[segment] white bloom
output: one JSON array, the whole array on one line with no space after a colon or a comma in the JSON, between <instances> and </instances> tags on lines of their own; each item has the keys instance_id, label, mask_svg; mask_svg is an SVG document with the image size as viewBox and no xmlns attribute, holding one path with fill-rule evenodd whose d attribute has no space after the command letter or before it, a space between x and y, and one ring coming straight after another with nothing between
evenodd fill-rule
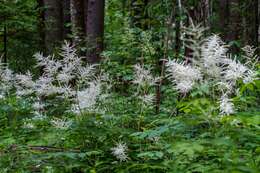
<instances>
[{"instance_id":1,"label":"white bloom","mask_svg":"<svg viewBox=\"0 0 260 173\"><path fill-rule=\"evenodd\" d=\"M227 62L227 66L223 72L224 78L227 80L234 81L234 82L238 80L239 79L241 79L246 76L245 75L248 70L248 68L239 62L236 62L236 60L232 60L230 59L225 62Z\"/></svg>"},{"instance_id":2,"label":"white bloom","mask_svg":"<svg viewBox=\"0 0 260 173\"><path fill-rule=\"evenodd\" d=\"M95 65L86 65L88 66L80 67L78 69L78 75L79 75L81 80L85 80L90 78L94 76Z\"/></svg>"},{"instance_id":3,"label":"white bloom","mask_svg":"<svg viewBox=\"0 0 260 173\"><path fill-rule=\"evenodd\" d=\"M77 92L77 99L76 97L79 107L79 109L83 110L85 109L89 109L93 107L95 105L99 95L101 94L101 83L99 81L89 82L89 87L84 90L80 91Z\"/></svg>"},{"instance_id":4,"label":"white bloom","mask_svg":"<svg viewBox=\"0 0 260 173\"><path fill-rule=\"evenodd\" d=\"M44 61L39 63L38 66L43 66L44 68L44 73L45 75L54 76L62 66L62 64L58 61L53 58L55 57L47 56L49 57L44 57Z\"/></svg>"},{"instance_id":5,"label":"white bloom","mask_svg":"<svg viewBox=\"0 0 260 173\"><path fill-rule=\"evenodd\" d=\"M186 93L191 90L196 81L197 81L203 78L199 70L189 65L186 65L182 62L180 62L180 63L174 60L170 60L166 63L167 71L169 74L169 78L172 79L173 83L177 84L176 85L176 89L183 93Z\"/></svg>"},{"instance_id":6,"label":"white bloom","mask_svg":"<svg viewBox=\"0 0 260 173\"><path fill-rule=\"evenodd\" d=\"M221 66L220 68L220 63L222 63L222 59L226 58L227 49L223 42L222 41L219 36L215 35L211 36L212 37L207 38L201 48L201 60L200 60L203 68L204 68L206 73L210 76L215 77L219 77L222 70Z\"/></svg>"},{"instance_id":7,"label":"white bloom","mask_svg":"<svg viewBox=\"0 0 260 173\"><path fill-rule=\"evenodd\" d=\"M70 81L75 77L69 73L61 72L57 75L57 80L63 83L69 83L69 81Z\"/></svg>"},{"instance_id":8,"label":"white bloom","mask_svg":"<svg viewBox=\"0 0 260 173\"><path fill-rule=\"evenodd\" d=\"M73 90L73 87L72 89L70 85L64 85L59 87L60 93L61 93L65 96L68 97L75 96L76 95L76 91Z\"/></svg>"},{"instance_id":9,"label":"white bloom","mask_svg":"<svg viewBox=\"0 0 260 173\"><path fill-rule=\"evenodd\" d=\"M4 68L1 72L1 79L4 83L8 83L7 84L12 82L14 79L13 71L6 67L7 68Z\"/></svg>"},{"instance_id":10,"label":"white bloom","mask_svg":"<svg viewBox=\"0 0 260 173\"><path fill-rule=\"evenodd\" d=\"M219 90L221 90L223 92L227 93L231 93L233 91L234 87L234 83L231 81L221 81L217 83Z\"/></svg>"},{"instance_id":11,"label":"white bloom","mask_svg":"<svg viewBox=\"0 0 260 173\"><path fill-rule=\"evenodd\" d=\"M72 45L68 42L66 40L62 46L60 55L65 59L62 61L67 62L75 60L76 56L77 58L76 50L73 45Z\"/></svg>"},{"instance_id":12,"label":"white bloom","mask_svg":"<svg viewBox=\"0 0 260 173\"><path fill-rule=\"evenodd\" d=\"M30 122L24 122L23 127L24 128L31 129L35 128L34 124Z\"/></svg>"},{"instance_id":13,"label":"white bloom","mask_svg":"<svg viewBox=\"0 0 260 173\"><path fill-rule=\"evenodd\" d=\"M156 81L156 80L151 74L150 69L146 69L142 66L138 64L137 64L134 66L135 72L133 83L136 84L141 85L139 86L144 86L146 85L151 86L155 85Z\"/></svg>"},{"instance_id":14,"label":"white bloom","mask_svg":"<svg viewBox=\"0 0 260 173\"><path fill-rule=\"evenodd\" d=\"M117 143L116 147L111 148L112 152L112 153L116 158L122 162L123 161L127 161L128 159L127 152L128 148L126 144L124 143L118 142L120 143Z\"/></svg>"},{"instance_id":15,"label":"white bloom","mask_svg":"<svg viewBox=\"0 0 260 173\"><path fill-rule=\"evenodd\" d=\"M182 93L186 93L190 91L193 87L194 83L193 81L185 80L181 81L180 81L177 83L176 84L175 88Z\"/></svg>"},{"instance_id":16,"label":"white bloom","mask_svg":"<svg viewBox=\"0 0 260 173\"><path fill-rule=\"evenodd\" d=\"M47 117L47 116L42 114L37 111L34 112L35 116L31 119L37 121L41 120L39 121L41 121L46 119Z\"/></svg>"},{"instance_id":17,"label":"white bloom","mask_svg":"<svg viewBox=\"0 0 260 173\"><path fill-rule=\"evenodd\" d=\"M16 77L17 83L25 87L29 88L33 88L35 83L34 82L32 78L32 76L30 72L26 72L28 73L23 75L23 74L16 75Z\"/></svg>"},{"instance_id":18,"label":"white bloom","mask_svg":"<svg viewBox=\"0 0 260 173\"><path fill-rule=\"evenodd\" d=\"M4 95L0 94L0 99L4 99L6 97Z\"/></svg>"},{"instance_id":19,"label":"white bloom","mask_svg":"<svg viewBox=\"0 0 260 173\"><path fill-rule=\"evenodd\" d=\"M52 83L53 79L51 77L47 76L43 76L41 77L36 81L35 88L36 91L38 96L48 96L54 94L60 93L61 92L58 87L54 86Z\"/></svg>"},{"instance_id":20,"label":"white bloom","mask_svg":"<svg viewBox=\"0 0 260 173\"><path fill-rule=\"evenodd\" d=\"M21 87L16 86L16 95L20 97L21 96L25 96L30 95L34 93L34 90L32 89L25 89Z\"/></svg>"},{"instance_id":21,"label":"white bloom","mask_svg":"<svg viewBox=\"0 0 260 173\"><path fill-rule=\"evenodd\" d=\"M151 105L154 101L155 97L153 94L147 94L143 96L139 96L139 98L143 103L147 105Z\"/></svg>"},{"instance_id":22,"label":"white bloom","mask_svg":"<svg viewBox=\"0 0 260 173\"><path fill-rule=\"evenodd\" d=\"M257 79L257 73L254 71L250 70L249 69L245 75L244 80L243 78L243 83L248 84L246 83L251 83L255 80Z\"/></svg>"},{"instance_id":23,"label":"white bloom","mask_svg":"<svg viewBox=\"0 0 260 173\"><path fill-rule=\"evenodd\" d=\"M220 103L220 111L221 115L229 115L234 113L234 104L230 101L232 100L228 99L224 94L221 98Z\"/></svg>"},{"instance_id":24,"label":"white bloom","mask_svg":"<svg viewBox=\"0 0 260 173\"><path fill-rule=\"evenodd\" d=\"M45 105L39 102L35 102L32 106L35 110L39 110L43 109Z\"/></svg>"},{"instance_id":25,"label":"white bloom","mask_svg":"<svg viewBox=\"0 0 260 173\"><path fill-rule=\"evenodd\" d=\"M81 112L80 108L78 104L73 104L71 107L71 112L75 113L76 115L80 115L81 113Z\"/></svg>"},{"instance_id":26,"label":"white bloom","mask_svg":"<svg viewBox=\"0 0 260 173\"><path fill-rule=\"evenodd\" d=\"M51 120L51 124L56 128L64 130L68 129L72 124L72 121L63 119L55 118Z\"/></svg>"}]
</instances>

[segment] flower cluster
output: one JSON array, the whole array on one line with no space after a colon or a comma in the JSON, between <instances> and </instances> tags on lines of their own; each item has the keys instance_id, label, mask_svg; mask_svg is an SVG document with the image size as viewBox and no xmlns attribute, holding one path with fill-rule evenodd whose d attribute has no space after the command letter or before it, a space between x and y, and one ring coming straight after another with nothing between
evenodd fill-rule
<instances>
[{"instance_id":1,"label":"flower cluster","mask_svg":"<svg viewBox=\"0 0 260 173\"><path fill-rule=\"evenodd\" d=\"M230 99L227 97L235 92L237 81L241 80L245 83L253 82L257 75L253 68L254 68L254 64L250 58L247 58L247 62L243 64L236 59L227 54L228 51L227 46L217 35L213 35L204 40L199 51L195 55L201 55L195 57L192 62L192 63L188 65L183 62L180 62L176 60L169 60L166 65L169 79L171 79L175 85L176 90L182 93L186 93L190 91L194 86L197 81L201 81L201 83L213 83L213 86L218 86L218 90L222 95L220 101L220 113L223 115L228 115L234 113L234 106ZM254 55L253 51L256 50L248 46L243 49L245 51L246 57L252 56ZM252 65L249 67L250 63Z\"/></svg>"},{"instance_id":2,"label":"flower cluster","mask_svg":"<svg viewBox=\"0 0 260 173\"><path fill-rule=\"evenodd\" d=\"M228 50L226 45L224 43L220 38L220 37L216 35L212 35L214 36L211 36L205 40L201 47L201 59L199 60L199 64L201 67L209 77L215 78L219 78L222 70L221 67L221 63L223 63L223 59L225 59Z\"/></svg>"},{"instance_id":3,"label":"flower cluster","mask_svg":"<svg viewBox=\"0 0 260 173\"><path fill-rule=\"evenodd\" d=\"M159 79L154 77L151 72L151 69L149 68L145 68L143 65L137 64L134 66L134 78L133 83L138 86L137 87L136 97L140 100L144 107L145 106L149 106L153 103L155 98L154 94L149 93L149 92L156 84Z\"/></svg>"},{"instance_id":4,"label":"flower cluster","mask_svg":"<svg viewBox=\"0 0 260 173\"><path fill-rule=\"evenodd\" d=\"M201 73L198 69L193 67L189 65L185 65L185 63L183 62L179 62L175 60L169 60L166 64L168 75L171 80L172 78L173 83L176 85L175 88L182 93L186 93L190 91L195 83L197 81L201 79L202 77Z\"/></svg>"},{"instance_id":5,"label":"flower cluster","mask_svg":"<svg viewBox=\"0 0 260 173\"><path fill-rule=\"evenodd\" d=\"M222 96L220 100L220 114L223 115L229 115L234 113L234 104L231 102L232 101L225 96Z\"/></svg>"},{"instance_id":6,"label":"flower cluster","mask_svg":"<svg viewBox=\"0 0 260 173\"><path fill-rule=\"evenodd\" d=\"M113 155L119 160L122 162L123 161L127 161L128 159L127 152L128 148L126 144L124 143L119 142L115 147L111 148L112 152L112 156Z\"/></svg>"},{"instance_id":7,"label":"flower cluster","mask_svg":"<svg viewBox=\"0 0 260 173\"><path fill-rule=\"evenodd\" d=\"M103 91L107 87L104 87L104 81L109 81L102 76L98 77L97 78L96 65L86 63L83 57L78 56L75 48L67 42L65 42L61 49L59 56L45 56L41 53L36 53L34 56L37 62L37 67L40 67L42 75L36 78L29 72L22 74L14 74L5 64L0 64L0 94L3 99L10 91L16 91L15 94L19 97L24 97L31 98L33 103L32 106L35 115L34 120L42 120L46 119L45 112L46 101L49 102L49 99L61 99L66 101L66 103L70 103L71 107L66 107L70 111L80 115L86 111L96 111L96 104L100 97L104 98ZM68 128L71 123L61 119L54 119L50 122L56 127L62 129Z\"/></svg>"},{"instance_id":8,"label":"flower cluster","mask_svg":"<svg viewBox=\"0 0 260 173\"><path fill-rule=\"evenodd\" d=\"M64 119L55 118L51 120L51 124L56 128L59 129L66 130L72 125L72 121Z\"/></svg>"},{"instance_id":9,"label":"flower cluster","mask_svg":"<svg viewBox=\"0 0 260 173\"><path fill-rule=\"evenodd\" d=\"M89 83L89 87L84 89L85 90L77 91L76 98L75 97L76 101L77 104L73 105L73 112L77 114L78 114L82 113L80 112L87 109L92 109L96 102L99 95L100 97L101 93L101 82L99 81L94 81Z\"/></svg>"},{"instance_id":10,"label":"flower cluster","mask_svg":"<svg viewBox=\"0 0 260 173\"><path fill-rule=\"evenodd\" d=\"M134 67L134 71L135 71L133 83L138 85L141 86L152 86L156 84L157 79L153 77L150 71L150 69L145 69L142 65L138 64L137 63Z\"/></svg>"}]
</instances>

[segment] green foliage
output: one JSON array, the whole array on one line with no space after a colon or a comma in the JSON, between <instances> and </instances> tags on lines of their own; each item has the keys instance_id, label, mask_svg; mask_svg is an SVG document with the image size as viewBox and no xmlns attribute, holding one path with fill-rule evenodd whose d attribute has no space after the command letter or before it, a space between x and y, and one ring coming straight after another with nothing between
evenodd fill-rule
<instances>
[{"instance_id":1,"label":"green foliage","mask_svg":"<svg viewBox=\"0 0 260 173\"><path fill-rule=\"evenodd\" d=\"M152 0L144 10L149 17L141 21L142 25L149 23L149 29L138 28L133 26L131 22L131 13L127 10L128 6L126 1L108 0L106 4L106 22L105 41L106 49L103 53L104 59L99 68L110 76L112 87L108 97L98 105L102 111L98 112L86 112L80 116L68 112L69 102L61 98L39 98L46 102L45 110L39 111L47 117L36 120L37 114L33 108L35 98L20 98L11 94L0 99L0 173L7 173L105 173L109 172L122 173L215 173L260 173L260 118L259 101L260 84L259 80L247 84L239 83L238 93L232 99L237 108L235 115L220 117L215 97L219 95L209 83L205 83L192 90L189 96L179 95L165 78L161 87L160 113L155 112L155 103L147 106L140 101L139 96L152 93L156 94L157 86L150 86L138 87L132 84L135 76L133 65L139 63L144 64L145 68L153 67L152 74L160 75L161 65L159 59L175 56L174 47L176 46L174 40L175 36L174 27L167 28L167 21L172 11L172 0ZM27 71L33 62L31 55L40 46L35 44L38 39L36 25L36 1L30 0L0 0L0 16L7 16L6 20L0 22L1 29L5 24L10 32L17 32L17 34L8 37L8 56L11 67L16 71ZM121 161L113 154L111 149L121 142L127 146L126 153L128 157L126 161ZM53 118L62 118L72 122L69 127L64 129L55 127L52 122ZM168 29L170 30L168 50L166 50L165 37ZM189 8L193 8L197 1L188 1ZM187 17L184 15L176 17L181 21L185 21ZM240 46L239 40L229 43ZM180 57L184 56L184 50L182 46ZM0 42L0 48L4 47Z\"/></svg>"},{"instance_id":2,"label":"green foliage","mask_svg":"<svg viewBox=\"0 0 260 173\"><path fill-rule=\"evenodd\" d=\"M1 19L0 24L0 38L1 40L0 44L1 56L3 52L2 52L4 44L2 41L3 39L4 32L3 28L6 27L7 31L7 60L12 68L13 69L18 72L24 72L28 70L32 70L33 64L35 63L31 58L34 53L40 49L39 40L40 40L38 32L38 21L37 19L38 15L37 6L37 2L33 0L0 0L0 15Z\"/></svg>"}]
</instances>

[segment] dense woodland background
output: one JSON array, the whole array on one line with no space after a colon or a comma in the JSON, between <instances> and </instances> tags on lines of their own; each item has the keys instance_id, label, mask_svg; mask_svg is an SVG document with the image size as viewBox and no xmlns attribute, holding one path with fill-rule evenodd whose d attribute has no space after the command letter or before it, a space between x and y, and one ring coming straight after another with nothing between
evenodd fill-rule
<instances>
[{"instance_id":1,"label":"dense woodland background","mask_svg":"<svg viewBox=\"0 0 260 173\"><path fill-rule=\"evenodd\" d=\"M87 56L88 61L93 62L98 62L101 58L100 54L103 50L108 51L113 51L119 47L128 47L127 43L123 43L117 37L126 35L128 30L133 28L136 35L135 40L140 43L142 30L149 33L151 41L156 50L156 57L161 57L163 53L163 47L167 47L167 53L170 55L185 51L185 54L189 54L188 47L183 49L180 40L183 35L183 27L200 24L208 28L207 33L214 33L218 34L233 47L232 49L235 53L239 53L239 47L248 44L259 47L259 0L148 0L109 0L105 1L79 0L75 1L71 0L1 0L0 11L1 41L0 46L4 61L8 61L17 71L24 71L33 64L31 58L32 54L40 50L47 54L53 52L56 46L60 45L65 39L70 40L81 47L81 53ZM131 63L136 63L135 57L140 57L140 52L133 52ZM127 57L121 56L119 61L127 61ZM164 42L166 36L169 43Z\"/></svg>"},{"instance_id":2,"label":"dense woodland background","mask_svg":"<svg viewBox=\"0 0 260 173\"><path fill-rule=\"evenodd\" d=\"M0 173L160 173L260 173L260 65L259 61L260 21L260 0L0 0Z\"/></svg>"}]
</instances>

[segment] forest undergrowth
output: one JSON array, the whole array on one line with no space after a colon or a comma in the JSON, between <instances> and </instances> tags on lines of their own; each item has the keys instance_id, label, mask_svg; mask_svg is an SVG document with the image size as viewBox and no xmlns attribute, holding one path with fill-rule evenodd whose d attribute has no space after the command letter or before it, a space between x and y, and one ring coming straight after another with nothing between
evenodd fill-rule
<instances>
[{"instance_id":1,"label":"forest undergrowth","mask_svg":"<svg viewBox=\"0 0 260 173\"><path fill-rule=\"evenodd\" d=\"M88 172L94 173L109 172L140 172L202 173L206 172L223 173L256 173L260 171L260 137L259 96L260 88L258 55L254 54L255 49L249 46L242 48L242 53L238 56L233 55L226 44L215 34L204 39L203 34L197 33L196 40L186 40L192 52L192 58L184 57L179 58L169 57L162 58L161 73L157 75L155 66L150 63L146 63L145 55L155 52L149 45L149 41L142 47L144 54L139 63L119 66L112 58L121 52L104 51L104 61L100 64L87 64L84 57L79 56L78 52L69 42L65 42L60 51L54 55L45 56L40 53L33 55L41 72L40 76L34 75L30 72L23 74L14 73L6 64L1 64L0 75L0 173L20 173L35 172L56 173L69 172L73 173ZM118 74L117 70L125 69Z\"/></svg>"}]
</instances>

